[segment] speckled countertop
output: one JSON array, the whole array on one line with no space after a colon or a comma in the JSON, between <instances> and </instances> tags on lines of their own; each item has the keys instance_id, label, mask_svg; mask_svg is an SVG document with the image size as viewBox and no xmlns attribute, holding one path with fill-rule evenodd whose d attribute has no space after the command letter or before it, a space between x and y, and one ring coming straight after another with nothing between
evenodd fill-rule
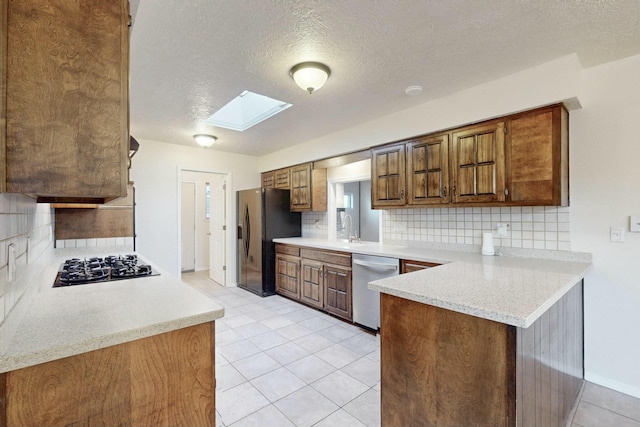
<instances>
[{"instance_id":1,"label":"speckled countertop","mask_svg":"<svg viewBox=\"0 0 640 427\"><path fill-rule=\"evenodd\" d=\"M374 243L351 244L340 241L304 238L273 239L281 243L362 254L384 256L444 264L437 267L375 281L369 284L369 288L388 294L519 327L527 328L585 276L590 267L590 263L509 257L483 256L478 253L416 248Z\"/></svg>"},{"instance_id":2,"label":"speckled countertop","mask_svg":"<svg viewBox=\"0 0 640 427\"><path fill-rule=\"evenodd\" d=\"M135 279L57 288L51 287L61 263L67 258L114 254L114 250L110 248L88 248L84 249L53 249L41 271L36 277L38 289L29 299L21 317L5 323L0 339L0 372L5 372L166 332L207 322L223 317L225 309L210 298L153 265L161 275ZM115 253L132 253L128 251Z\"/></svg>"}]
</instances>

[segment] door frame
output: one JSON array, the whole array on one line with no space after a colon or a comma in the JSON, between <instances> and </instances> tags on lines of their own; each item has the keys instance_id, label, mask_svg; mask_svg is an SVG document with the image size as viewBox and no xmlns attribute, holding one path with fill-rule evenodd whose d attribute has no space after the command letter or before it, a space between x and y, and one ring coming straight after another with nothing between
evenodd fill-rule
<instances>
[{"instance_id":1,"label":"door frame","mask_svg":"<svg viewBox=\"0 0 640 427\"><path fill-rule=\"evenodd\" d=\"M225 261L227 267L223 286L235 286L235 276L234 269L229 267L230 264L235 265L236 259L235 253L232 253L235 246L228 243L235 242L233 233L236 228L229 225L230 218L234 218L235 212L235 205L231 199L236 194L229 189L233 188L232 181L233 177L231 172L225 171L195 168L186 166L178 166L176 182L178 197L177 196L178 203L176 208L177 212L177 240L176 255L178 262L178 272L182 272L181 247L182 244L181 231L182 216L181 211L181 204L182 196L181 183L183 179L183 172L192 172L223 175L227 186L224 217L226 222L226 232L224 245Z\"/></svg>"},{"instance_id":2,"label":"door frame","mask_svg":"<svg viewBox=\"0 0 640 427\"><path fill-rule=\"evenodd\" d=\"M183 196L185 196L183 192L183 188L184 184L193 185L193 212L192 210L193 218L193 223L194 227L192 231L193 237L192 236L193 244L191 249L193 254L193 269L183 270L182 266L184 254L183 241L180 241L180 273L187 272L195 271L196 267L197 244L196 239L196 212L197 203L196 199L197 189L197 183L190 181L181 181L180 186L180 211L182 215L184 205L184 201ZM186 219L181 217L180 222L180 235L182 240L183 234L183 220Z\"/></svg>"}]
</instances>

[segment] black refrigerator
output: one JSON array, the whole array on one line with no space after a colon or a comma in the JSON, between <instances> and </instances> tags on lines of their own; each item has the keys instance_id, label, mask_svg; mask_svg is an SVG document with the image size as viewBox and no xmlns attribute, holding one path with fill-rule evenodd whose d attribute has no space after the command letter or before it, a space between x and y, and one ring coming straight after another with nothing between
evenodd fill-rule
<instances>
[{"instance_id":1,"label":"black refrigerator","mask_svg":"<svg viewBox=\"0 0 640 427\"><path fill-rule=\"evenodd\" d=\"M275 262L275 247L274 238L293 237L301 237L301 214L297 212L290 212L290 190L257 188L237 192L237 199L238 227L237 231L238 243L238 286L263 297L275 294L276 267Z\"/></svg>"}]
</instances>

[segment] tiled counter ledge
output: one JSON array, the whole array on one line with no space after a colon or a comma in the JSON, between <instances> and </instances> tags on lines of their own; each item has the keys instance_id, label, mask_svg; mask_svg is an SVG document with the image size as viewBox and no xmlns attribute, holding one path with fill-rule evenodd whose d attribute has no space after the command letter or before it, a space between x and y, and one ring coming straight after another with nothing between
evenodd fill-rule
<instances>
[{"instance_id":1,"label":"tiled counter ledge","mask_svg":"<svg viewBox=\"0 0 640 427\"><path fill-rule=\"evenodd\" d=\"M368 286L381 292L381 354L382 424L386 426L422 425L427 426L563 426L568 418L583 383L583 281L591 263L527 258L484 256L478 253L432 248L416 248L374 243L355 244L319 239L291 238L277 239L279 243L437 263L443 265L372 282Z\"/></svg>"},{"instance_id":2,"label":"tiled counter ledge","mask_svg":"<svg viewBox=\"0 0 640 427\"><path fill-rule=\"evenodd\" d=\"M61 264L67 258L133 253L119 248L88 248L84 249L56 249L44 254L35 263L43 264L33 277L35 289L25 295L3 324L0 337L0 380L5 404L0 412L0 418L9 425L88 425L105 422L121 425L208 425L215 422L214 390L214 321L224 316L224 309L214 300L151 264L160 275L132 279L55 288L51 287ZM175 407L170 411L157 409Z\"/></svg>"}]
</instances>

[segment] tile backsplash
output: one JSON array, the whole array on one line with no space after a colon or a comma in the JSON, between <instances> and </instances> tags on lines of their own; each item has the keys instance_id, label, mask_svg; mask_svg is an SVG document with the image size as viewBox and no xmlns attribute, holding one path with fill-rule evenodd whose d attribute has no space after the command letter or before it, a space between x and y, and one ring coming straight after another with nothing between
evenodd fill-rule
<instances>
[{"instance_id":1,"label":"tile backsplash","mask_svg":"<svg viewBox=\"0 0 640 427\"><path fill-rule=\"evenodd\" d=\"M483 208L434 208L389 210L383 211L383 241L410 241L471 245L482 245L482 232L495 232L498 223L507 224L507 237L494 237L494 242L497 247L570 251L570 207L485 207Z\"/></svg>"},{"instance_id":2,"label":"tile backsplash","mask_svg":"<svg viewBox=\"0 0 640 427\"><path fill-rule=\"evenodd\" d=\"M497 247L561 251L571 251L570 230L570 207L478 207L474 208L426 208L382 210L382 240L386 242L425 243L437 243L478 246L482 244L482 233L491 231L495 233L497 223L507 224L507 237L495 237L494 242ZM302 233L304 237L328 237L327 213L302 213L303 228Z\"/></svg>"},{"instance_id":3,"label":"tile backsplash","mask_svg":"<svg viewBox=\"0 0 640 427\"><path fill-rule=\"evenodd\" d=\"M53 245L52 236L52 227L54 222L53 211L48 204L37 204L35 199L19 194L0 194L0 323L1 323L30 285L29 280L21 280L33 262L44 252ZM8 280L8 249L10 244L14 244L16 264L13 280Z\"/></svg>"}]
</instances>

